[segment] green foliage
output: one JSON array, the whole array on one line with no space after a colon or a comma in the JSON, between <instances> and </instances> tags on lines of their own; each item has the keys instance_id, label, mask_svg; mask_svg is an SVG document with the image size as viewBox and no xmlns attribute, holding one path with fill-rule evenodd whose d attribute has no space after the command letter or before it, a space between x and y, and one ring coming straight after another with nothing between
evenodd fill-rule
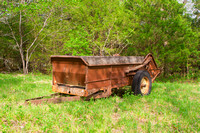
<instances>
[{"instance_id":1,"label":"green foliage","mask_svg":"<svg viewBox=\"0 0 200 133\"><path fill-rule=\"evenodd\" d=\"M66 41L63 48L63 52L64 54L73 55L81 55L79 56L87 55L91 55L92 53L92 47L88 41L87 39L89 35L84 29L81 28L83 27L77 27L77 29L74 29L69 31L70 33L68 37L69 37L69 40Z\"/></svg>"},{"instance_id":2,"label":"green foliage","mask_svg":"<svg viewBox=\"0 0 200 133\"><path fill-rule=\"evenodd\" d=\"M120 54L125 56L134 55L145 55L149 53L153 54L158 65L163 71L165 76L169 76L179 74L185 77L198 77L200 60L199 23L198 16L194 19L185 14L184 5L177 2L177 0L149 0L145 1L135 0L128 0L124 1L116 0L72 0L58 0L56 1L32 1L20 4L15 1L7 1L1 2L2 12L0 15L3 17L7 16L18 41L20 41L18 24L19 26L19 11L23 11L23 22L22 26L23 32L23 40L26 41L23 47L24 53L26 55L27 50L42 27L45 18L51 11L51 16L45 28L40 34L36 42L36 48L32 47L30 51L35 50L30 59L30 70L51 71L50 55L92 55L111 56L114 54ZM16 51L13 46L16 45L12 37L3 35L10 35L9 27L5 27L5 23L1 22L0 42L5 42L1 52L7 58L9 54L5 49L9 44L12 52ZM195 0L195 8L199 10L199 3Z\"/></svg>"},{"instance_id":3,"label":"green foliage","mask_svg":"<svg viewBox=\"0 0 200 133\"><path fill-rule=\"evenodd\" d=\"M156 1L141 1L127 2L129 10L135 9L136 12L140 19L138 21L139 25L135 32L130 38L133 42L127 49L127 53L132 56L134 52L138 55L144 55L150 52L156 57L156 61L160 67L164 69L164 74L174 73L178 72L180 73L189 69L188 66L191 62L190 61L193 57L191 56L194 51L197 51L197 47L199 46L197 38L198 38L194 31L192 29L189 20L183 15L184 7L175 0L171 1ZM172 4L174 6L168 6Z\"/></svg>"},{"instance_id":4,"label":"green foliage","mask_svg":"<svg viewBox=\"0 0 200 133\"><path fill-rule=\"evenodd\" d=\"M86 50L89 46L90 48L90 53L92 52L93 55L111 55L117 52L120 52L120 48L124 46L123 42L127 37L129 33L129 32L133 30L128 28L134 24L132 23L127 23L130 21L129 16L132 14L126 13L125 14L126 11L122 2L116 1L103 1L99 0L97 1L85 0L85 1L74 3L69 7L69 11L68 11L71 17L70 24L69 22L71 30L66 34L71 38L67 38L70 40L65 43L66 47L73 45L74 42L78 43L80 44L75 44L80 46L81 49L83 45L79 43L83 43L84 40L86 44L90 45L86 47ZM73 51L69 51L69 53L71 52L75 56L77 52ZM79 40L81 39L81 41L73 41L74 40ZM80 39L77 39L79 36L80 36ZM81 38L81 37L84 37L85 39ZM81 36L80 32L82 32ZM75 37L76 39L72 39ZM67 49L65 50L69 50L71 49ZM71 44L68 43L70 42ZM80 49L75 49L78 50Z\"/></svg>"}]
</instances>

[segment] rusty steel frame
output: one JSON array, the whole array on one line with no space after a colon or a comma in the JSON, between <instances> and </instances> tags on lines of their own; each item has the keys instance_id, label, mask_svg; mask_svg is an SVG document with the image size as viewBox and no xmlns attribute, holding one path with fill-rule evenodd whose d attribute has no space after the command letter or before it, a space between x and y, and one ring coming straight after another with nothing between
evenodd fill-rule
<instances>
[{"instance_id":1,"label":"rusty steel frame","mask_svg":"<svg viewBox=\"0 0 200 133\"><path fill-rule=\"evenodd\" d=\"M79 87L75 86L63 85L53 85L52 90L55 92L66 94L75 95L81 96L85 96L86 91L85 90L84 88Z\"/></svg>"},{"instance_id":2,"label":"rusty steel frame","mask_svg":"<svg viewBox=\"0 0 200 133\"><path fill-rule=\"evenodd\" d=\"M81 100L81 97L79 96L68 96L70 95L66 96L61 95L63 94L57 93L52 94L47 96L43 96L34 98L28 99L25 100L25 105L32 104L39 105L37 104L52 103L59 103L67 101L74 101ZM49 97L51 98L48 98Z\"/></svg>"},{"instance_id":3,"label":"rusty steel frame","mask_svg":"<svg viewBox=\"0 0 200 133\"><path fill-rule=\"evenodd\" d=\"M56 103L66 101L79 100L83 99L84 96L86 101L92 97L95 99L100 98L111 96L113 88L119 88L124 86L131 85L134 76L138 70L147 70L149 73L153 82L158 75L160 74L161 70L157 66L157 65L152 55L153 54L149 54L144 57L138 56L129 56L131 57L121 56L108 57L100 56L93 57L83 56L51 56L51 60L53 68L53 73L52 90L58 94L64 94L71 95L71 97L59 96L61 97L55 97L52 95L53 98L48 99L44 99L44 97L40 97L32 99L27 99L26 103L30 102L35 104L46 103Z\"/></svg>"},{"instance_id":4,"label":"rusty steel frame","mask_svg":"<svg viewBox=\"0 0 200 133\"><path fill-rule=\"evenodd\" d=\"M80 100L81 97L79 96L70 96L68 97L60 97L56 98L42 99L34 99L27 101L25 101L25 104L28 105L29 103L34 104L38 105L36 104L50 103L61 103L67 101L76 101Z\"/></svg>"},{"instance_id":5,"label":"rusty steel frame","mask_svg":"<svg viewBox=\"0 0 200 133\"><path fill-rule=\"evenodd\" d=\"M158 69L152 54L149 54L145 57L138 56L122 57L107 57L99 56L95 57L79 56L51 56L51 60L53 67L53 84L52 91L56 92L73 95L79 95L77 96L87 97L99 91L103 90L104 92L107 91L108 95L111 95L111 88L119 88L127 85L131 85L133 77L138 70L147 70L150 74L153 82L160 72L160 69ZM82 88L76 88L71 86L85 86ZM62 83L62 86L57 85ZM102 64L106 62L108 64Z\"/></svg>"},{"instance_id":6,"label":"rusty steel frame","mask_svg":"<svg viewBox=\"0 0 200 133\"><path fill-rule=\"evenodd\" d=\"M43 96L29 99L26 99L24 104L27 105L32 104L36 105L48 103L61 103L67 101L76 101L83 100L87 101L91 99L91 98L96 99L101 98L105 98L111 95L109 91L107 90L106 92L102 91L97 91L97 92L90 95L84 98L85 97L68 95L63 95L63 93L55 93L47 96ZM51 98L48 98L49 97Z\"/></svg>"}]
</instances>

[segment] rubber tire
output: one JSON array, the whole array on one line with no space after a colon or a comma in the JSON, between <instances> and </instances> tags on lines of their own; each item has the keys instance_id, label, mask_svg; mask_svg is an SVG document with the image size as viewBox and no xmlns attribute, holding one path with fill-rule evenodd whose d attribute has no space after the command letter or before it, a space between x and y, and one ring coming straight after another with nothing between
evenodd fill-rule
<instances>
[{"instance_id":1,"label":"rubber tire","mask_svg":"<svg viewBox=\"0 0 200 133\"><path fill-rule=\"evenodd\" d=\"M132 85L132 90L135 95L141 94L142 96L143 94L141 92L140 87L141 81L143 77L147 77L148 78L150 83L149 88L149 90L147 94L145 94L145 95L149 95L151 92L152 85L152 81L149 73L147 72L149 71L143 70L139 70L139 72L138 70L136 74L133 78Z\"/></svg>"}]
</instances>

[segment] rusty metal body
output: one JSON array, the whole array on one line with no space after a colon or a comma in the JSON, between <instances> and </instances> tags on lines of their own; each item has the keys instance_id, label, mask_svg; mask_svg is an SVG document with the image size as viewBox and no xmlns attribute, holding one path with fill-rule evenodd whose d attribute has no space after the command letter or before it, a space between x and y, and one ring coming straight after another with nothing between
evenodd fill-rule
<instances>
[{"instance_id":1,"label":"rusty metal body","mask_svg":"<svg viewBox=\"0 0 200 133\"><path fill-rule=\"evenodd\" d=\"M99 98L107 97L111 95L113 88L118 88L132 84L133 78L138 70L147 70L150 75L152 82L153 82L160 72L160 68L159 70L152 55L148 54L146 57L138 56L112 56L108 57L102 56L51 56L51 60L53 68L53 82L52 89L55 93L48 96L44 96L35 98L27 99L24 104L34 103L32 104L51 103L57 103L65 101L82 100L88 100L93 97L94 99Z\"/></svg>"},{"instance_id":2,"label":"rusty metal body","mask_svg":"<svg viewBox=\"0 0 200 133\"><path fill-rule=\"evenodd\" d=\"M83 97L89 97L93 96L94 98L98 98L110 96L112 92L111 93L112 88L118 88L132 84L133 77L138 70L147 70L151 77L153 82L160 72L158 68L152 55L148 54L146 57L140 56L111 56L105 57L107 56L51 56L51 60L53 68L53 85L52 90L55 92Z\"/></svg>"}]
</instances>

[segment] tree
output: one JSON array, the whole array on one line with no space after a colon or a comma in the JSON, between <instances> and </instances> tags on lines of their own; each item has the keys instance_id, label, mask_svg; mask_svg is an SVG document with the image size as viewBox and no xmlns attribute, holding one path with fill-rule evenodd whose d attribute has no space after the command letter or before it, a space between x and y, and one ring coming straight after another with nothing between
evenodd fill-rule
<instances>
[{"instance_id":1,"label":"tree","mask_svg":"<svg viewBox=\"0 0 200 133\"><path fill-rule=\"evenodd\" d=\"M5 8L3 13L2 15L4 19L2 22L6 24L9 29L11 33L11 38L15 41L15 45L18 50L20 54L21 60L23 67L23 73L26 74L28 73L28 69L29 63L31 56L34 52L39 43L36 43L42 39L40 36L41 33L45 28L51 15L52 11L50 2L45 2L33 3L35 2L28 3L24 2L24 0L19 1L21 2L8 2L4 1Z\"/></svg>"},{"instance_id":2,"label":"tree","mask_svg":"<svg viewBox=\"0 0 200 133\"><path fill-rule=\"evenodd\" d=\"M187 18L187 14L184 15L184 5L179 3L175 0L167 0L163 1L159 0L139 1L133 1L135 2L129 1L126 3L129 10L135 9L134 10L138 17L138 25L136 29L134 34L129 38L133 43L128 47L127 52L130 55L134 53L138 54L142 54L153 53L159 65L163 70L165 76L176 73L183 73L184 77L189 71L189 68L191 55L193 51L197 51L194 49L197 48L197 37L191 26L191 22Z\"/></svg>"},{"instance_id":3,"label":"tree","mask_svg":"<svg viewBox=\"0 0 200 133\"><path fill-rule=\"evenodd\" d=\"M0 41L4 43L0 52L4 53L4 58L11 57L6 50L7 46L20 56L23 68L25 73L32 69L42 71L47 68L51 68L49 56L53 54L84 55L93 55L110 56L117 53L123 55L145 55L150 52L154 55L159 67L163 68L164 74L166 76L179 73L185 76L196 72L198 68L199 54L199 19L194 18L194 19L187 14L183 4L178 3L176 0L147 0L143 1L139 0L105 0L78 0L74 1L70 0L44 1L35 2L34 0L28 2L20 1L21 2L15 1L5 3L1 2L0 5L3 9L0 13L0 27L4 27L0 29ZM196 4L194 8L198 8L197 0L195 0Z\"/></svg>"},{"instance_id":4,"label":"tree","mask_svg":"<svg viewBox=\"0 0 200 133\"><path fill-rule=\"evenodd\" d=\"M112 55L116 53L120 54L127 46L126 42L129 34L134 30L130 28L133 27L135 23L130 23L131 16L136 19L137 17L130 13L125 10L124 2L116 0L109 0L105 1L99 0L83 0L85 1L73 2L69 4L71 5L68 9L71 19L69 25L70 31L65 35L69 37L66 40L64 47L64 54L81 55Z\"/></svg>"},{"instance_id":5,"label":"tree","mask_svg":"<svg viewBox=\"0 0 200 133\"><path fill-rule=\"evenodd\" d=\"M5 23L5 20L3 14L4 13L3 10L0 10L0 65L1 71L11 71L15 70L20 69L20 63L17 62L20 58L21 57L17 55L17 51L15 45L13 45L14 41L15 40L10 39L10 34L9 29ZM5 8L5 6L1 0L0 4L0 8L3 9Z\"/></svg>"}]
</instances>

